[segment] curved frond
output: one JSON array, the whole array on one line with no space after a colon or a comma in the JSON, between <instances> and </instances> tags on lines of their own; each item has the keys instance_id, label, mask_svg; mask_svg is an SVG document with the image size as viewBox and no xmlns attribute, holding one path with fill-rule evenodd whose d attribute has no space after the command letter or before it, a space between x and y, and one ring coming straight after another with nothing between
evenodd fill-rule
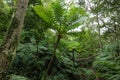
<instances>
[{"instance_id":1,"label":"curved frond","mask_svg":"<svg viewBox=\"0 0 120 80\"><path fill-rule=\"evenodd\" d=\"M54 22L54 15L51 7L46 6L48 7L46 7L39 5L35 6L33 8L36 13L37 14L45 21L50 24Z\"/></svg>"},{"instance_id":2,"label":"curved frond","mask_svg":"<svg viewBox=\"0 0 120 80\"><path fill-rule=\"evenodd\" d=\"M55 0L57 1L53 3L52 6L54 12L55 18L57 22L61 22L63 20L64 10L63 6L60 1L61 0Z\"/></svg>"}]
</instances>

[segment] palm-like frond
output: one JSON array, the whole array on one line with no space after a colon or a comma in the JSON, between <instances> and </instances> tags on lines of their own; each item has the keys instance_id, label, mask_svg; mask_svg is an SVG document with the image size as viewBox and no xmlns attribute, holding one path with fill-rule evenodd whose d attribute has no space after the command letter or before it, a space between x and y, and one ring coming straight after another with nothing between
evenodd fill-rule
<instances>
[{"instance_id":1,"label":"palm-like frond","mask_svg":"<svg viewBox=\"0 0 120 80\"><path fill-rule=\"evenodd\" d=\"M86 15L85 10L82 8L77 7L73 6L70 7L70 9L66 9L64 5L61 4L60 0L56 0L55 2L50 4L46 6L42 6L38 5L34 7L35 12L44 20L48 23L52 25L52 29L56 30L58 33L63 33L63 34L72 29L74 29L80 26L82 23L80 20L81 20L80 18Z\"/></svg>"},{"instance_id":2,"label":"palm-like frond","mask_svg":"<svg viewBox=\"0 0 120 80\"><path fill-rule=\"evenodd\" d=\"M49 6L45 6L47 7L40 5L36 5L38 6L34 6L33 8L36 13L37 14L45 21L50 24L52 24L54 21L54 15L51 7Z\"/></svg>"},{"instance_id":3,"label":"palm-like frond","mask_svg":"<svg viewBox=\"0 0 120 80\"><path fill-rule=\"evenodd\" d=\"M70 30L74 29L80 26L83 22L82 20L81 22L82 18L84 18L86 15L86 13L84 9L82 8L77 7L73 6L69 9L71 10L68 10L68 11L65 17L66 17L66 22L67 20L66 24L68 25L67 29Z\"/></svg>"},{"instance_id":4,"label":"palm-like frond","mask_svg":"<svg viewBox=\"0 0 120 80\"><path fill-rule=\"evenodd\" d=\"M63 18L64 12L65 11L62 4L61 5L60 0L56 0L56 2L52 4L53 12L54 10L55 20L60 23L62 20L63 22Z\"/></svg>"}]
</instances>

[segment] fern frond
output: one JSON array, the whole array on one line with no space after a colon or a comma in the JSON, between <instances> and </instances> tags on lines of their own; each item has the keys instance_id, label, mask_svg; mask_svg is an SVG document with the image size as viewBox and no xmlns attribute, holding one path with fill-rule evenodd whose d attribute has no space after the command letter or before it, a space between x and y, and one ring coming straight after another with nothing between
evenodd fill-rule
<instances>
[{"instance_id":1,"label":"fern frond","mask_svg":"<svg viewBox=\"0 0 120 80\"><path fill-rule=\"evenodd\" d=\"M51 7L50 6L46 6L45 8L45 6L37 5L38 6L34 6L33 8L37 15L38 15L45 21L50 24L52 24L54 21L54 15Z\"/></svg>"}]
</instances>

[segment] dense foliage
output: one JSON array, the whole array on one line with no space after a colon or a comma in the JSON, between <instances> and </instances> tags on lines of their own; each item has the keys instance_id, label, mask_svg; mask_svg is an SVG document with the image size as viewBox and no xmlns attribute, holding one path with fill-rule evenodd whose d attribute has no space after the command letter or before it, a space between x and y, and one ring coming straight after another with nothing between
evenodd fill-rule
<instances>
[{"instance_id":1,"label":"dense foliage","mask_svg":"<svg viewBox=\"0 0 120 80\"><path fill-rule=\"evenodd\" d=\"M28 8L24 22L24 26L22 31L18 48L16 57L12 62L10 67L6 71L7 76L6 80L120 80L120 21L120 5L119 7L120 1L118 0L82 0L66 2L66 0L30 0ZM15 10L16 0L1 0L0 3L0 45L3 40L9 26L12 15Z\"/></svg>"}]
</instances>

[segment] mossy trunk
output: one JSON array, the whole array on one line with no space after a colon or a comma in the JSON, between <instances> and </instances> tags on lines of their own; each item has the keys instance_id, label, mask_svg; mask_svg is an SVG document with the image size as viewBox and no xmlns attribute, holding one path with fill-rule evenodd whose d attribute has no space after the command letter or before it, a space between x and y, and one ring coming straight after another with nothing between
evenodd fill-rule
<instances>
[{"instance_id":1,"label":"mossy trunk","mask_svg":"<svg viewBox=\"0 0 120 80\"><path fill-rule=\"evenodd\" d=\"M0 51L0 80L5 80L3 79L7 68L9 67L11 62L13 58L16 54L16 52L19 40L20 34L21 33L24 20L25 15L29 0L18 0L16 8L16 12L15 12L13 17L12 18L11 23L9 27L8 31L2 45L1 44Z\"/></svg>"}]
</instances>

